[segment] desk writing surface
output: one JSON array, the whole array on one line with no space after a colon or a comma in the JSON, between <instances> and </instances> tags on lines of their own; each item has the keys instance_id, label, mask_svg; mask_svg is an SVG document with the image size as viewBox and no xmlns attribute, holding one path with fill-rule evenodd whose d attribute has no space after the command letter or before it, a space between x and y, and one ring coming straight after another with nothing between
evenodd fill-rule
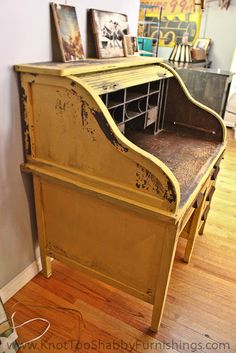
<instances>
[{"instance_id":1,"label":"desk writing surface","mask_svg":"<svg viewBox=\"0 0 236 353\"><path fill-rule=\"evenodd\" d=\"M213 141L209 141L181 132L175 132L163 130L156 135L135 131L131 131L126 135L131 141L146 151L150 153L159 159L167 165L176 177L180 185L181 199L180 206L183 206L197 185L211 163L218 154L223 144Z\"/></svg>"}]
</instances>

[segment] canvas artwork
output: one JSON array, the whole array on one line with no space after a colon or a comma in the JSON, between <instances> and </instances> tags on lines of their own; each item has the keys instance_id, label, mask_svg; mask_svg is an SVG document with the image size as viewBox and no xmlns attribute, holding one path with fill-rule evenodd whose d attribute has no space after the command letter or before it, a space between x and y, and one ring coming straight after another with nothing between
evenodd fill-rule
<instances>
[{"instance_id":1,"label":"canvas artwork","mask_svg":"<svg viewBox=\"0 0 236 353\"><path fill-rule=\"evenodd\" d=\"M81 40L80 32L75 7L59 4L51 3L51 6L58 38L58 42L60 47L62 59L65 62L75 61L79 60L84 59L84 52Z\"/></svg>"},{"instance_id":2,"label":"canvas artwork","mask_svg":"<svg viewBox=\"0 0 236 353\"><path fill-rule=\"evenodd\" d=\"M209 51L211 40L210 38L198 38L195 43L193 47L194 48L203 49L207 52L206 53Z\"/></svg>"},{"instance_id":3,"label":"canvas artwork","mask_svg":"<svg viewBox=\"0 0 236 353\"><path fill-rule=\"evenodd\" d=\"M120 57L124 56L123 41L123 36L129 33L128 25L127 16L123 14L91 9L90 12L90 18L95 41L96 50L98 58L105 58Z\"/></svg>"}]
</instances>

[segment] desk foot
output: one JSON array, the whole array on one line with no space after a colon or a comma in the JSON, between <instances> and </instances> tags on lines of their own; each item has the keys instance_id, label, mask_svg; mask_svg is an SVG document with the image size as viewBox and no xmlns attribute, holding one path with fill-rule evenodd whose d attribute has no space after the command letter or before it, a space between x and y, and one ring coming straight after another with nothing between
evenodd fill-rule
<instances>
[{"instance_id":1,"label":"desk foot","mask_svg":"<svg viewBox=\"0 0 236 353\"><path fill-rule=\"evenodd\" d=\"M47 278L51 277L52 273L52 271L51 258L47 256L41 256L42 268L42 272L43 276Z\"/></svg>"},{"instance_id":2,"label":"desk foot","mask_svg":"<svg viewBox=\"0 0 236 353\"><path fill-rule=\"evenodd\" d=\"M157 333L158 332L158 328L150 326L149 330L154 333Z\"/></svg>"}]
</instances>

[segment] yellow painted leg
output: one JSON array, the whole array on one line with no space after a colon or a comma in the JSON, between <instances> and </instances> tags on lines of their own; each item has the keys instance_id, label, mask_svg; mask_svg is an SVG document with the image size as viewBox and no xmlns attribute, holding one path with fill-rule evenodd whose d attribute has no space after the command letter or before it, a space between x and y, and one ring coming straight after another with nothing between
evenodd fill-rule
<instances>
[{"instance_id":1,"label":"yellow painted leg","mask_svg":"<svg viewBox=\"0 0 236 353\"><path fill-rule=\"evenodd\" d=\"M203 235L206 222L206 220L205 220L202 225L199 231L199 235Z\"/></svg>"},{"instance_id":2,"label":"yellow painted leg","mask_svg":"<svg viewBox=\"0 0 236 353\"><path fill-rule=\"evenodd\" d=\"M161 264L157 280L157 284L155 294L151 325L150 330L154 332L157 332L160 326L161 321L165 304L167 294L169 282L173 264L177 243L176 230L175 228L169 229L165 236L165 241L163 247L161 258Z\"/></svg>"},{"instance_id":3,"label":"yellow painted leg","mask_svg":"<svg viewBox=\"0 0 236 353\"><path fill-rule=\"evenodd\" d=\"M45 255L41 254L42 271L42 272L44 276L44 277L48 278L52 275L52 271L51 258Z\"/></svg>"},{"instance_id":4,"label":"yellow painted leg","mask_svg":"<svg viewBox=\"0 0 236 353\"><path fill-rule=\"evenodd\" d=\"M37 225L38 237L40 249L42 268L43 275L48 278L50 277L52 273L51 264L51 259L50 257L46 255L46 242L45 231L44 216L42 200L41 193L41 188L40 177L34 175L33 177L34 193L36 212Z\"/></svg>"},{"instance_id":5,"label":"yellow painted leg","mask_svg":"<svg viewBox=\"0 0 236 353\"><path fill-rule=\"evenodd\" d=\"M198 230L201 218L202 211L204 202L205 202L205 198L204 198L200 206L195 210L190 228L189 235L187 242L187 243L184 256L183 261L189 263L192 253L197 235L198 235Z\"/></svg>"}]
</instances>

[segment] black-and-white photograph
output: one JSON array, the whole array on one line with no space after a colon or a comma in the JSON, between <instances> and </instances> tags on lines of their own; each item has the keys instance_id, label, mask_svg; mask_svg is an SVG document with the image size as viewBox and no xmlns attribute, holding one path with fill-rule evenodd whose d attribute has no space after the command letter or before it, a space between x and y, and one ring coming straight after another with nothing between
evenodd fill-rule
<instances>
[{"instance_id":1,"label":"black-and-white photograph","mask_svg":"<svg viewBox=\"0 0 236 353\"><path fill-rule=\"evenodd\" d=\"M90 11L91 20L95 41L96 48L98 57L101 58L120 57L124 56L123 42L123 36L129 33L127 16L123 14L116 13L92 9Z\"/></svg>"}]
</instances>

